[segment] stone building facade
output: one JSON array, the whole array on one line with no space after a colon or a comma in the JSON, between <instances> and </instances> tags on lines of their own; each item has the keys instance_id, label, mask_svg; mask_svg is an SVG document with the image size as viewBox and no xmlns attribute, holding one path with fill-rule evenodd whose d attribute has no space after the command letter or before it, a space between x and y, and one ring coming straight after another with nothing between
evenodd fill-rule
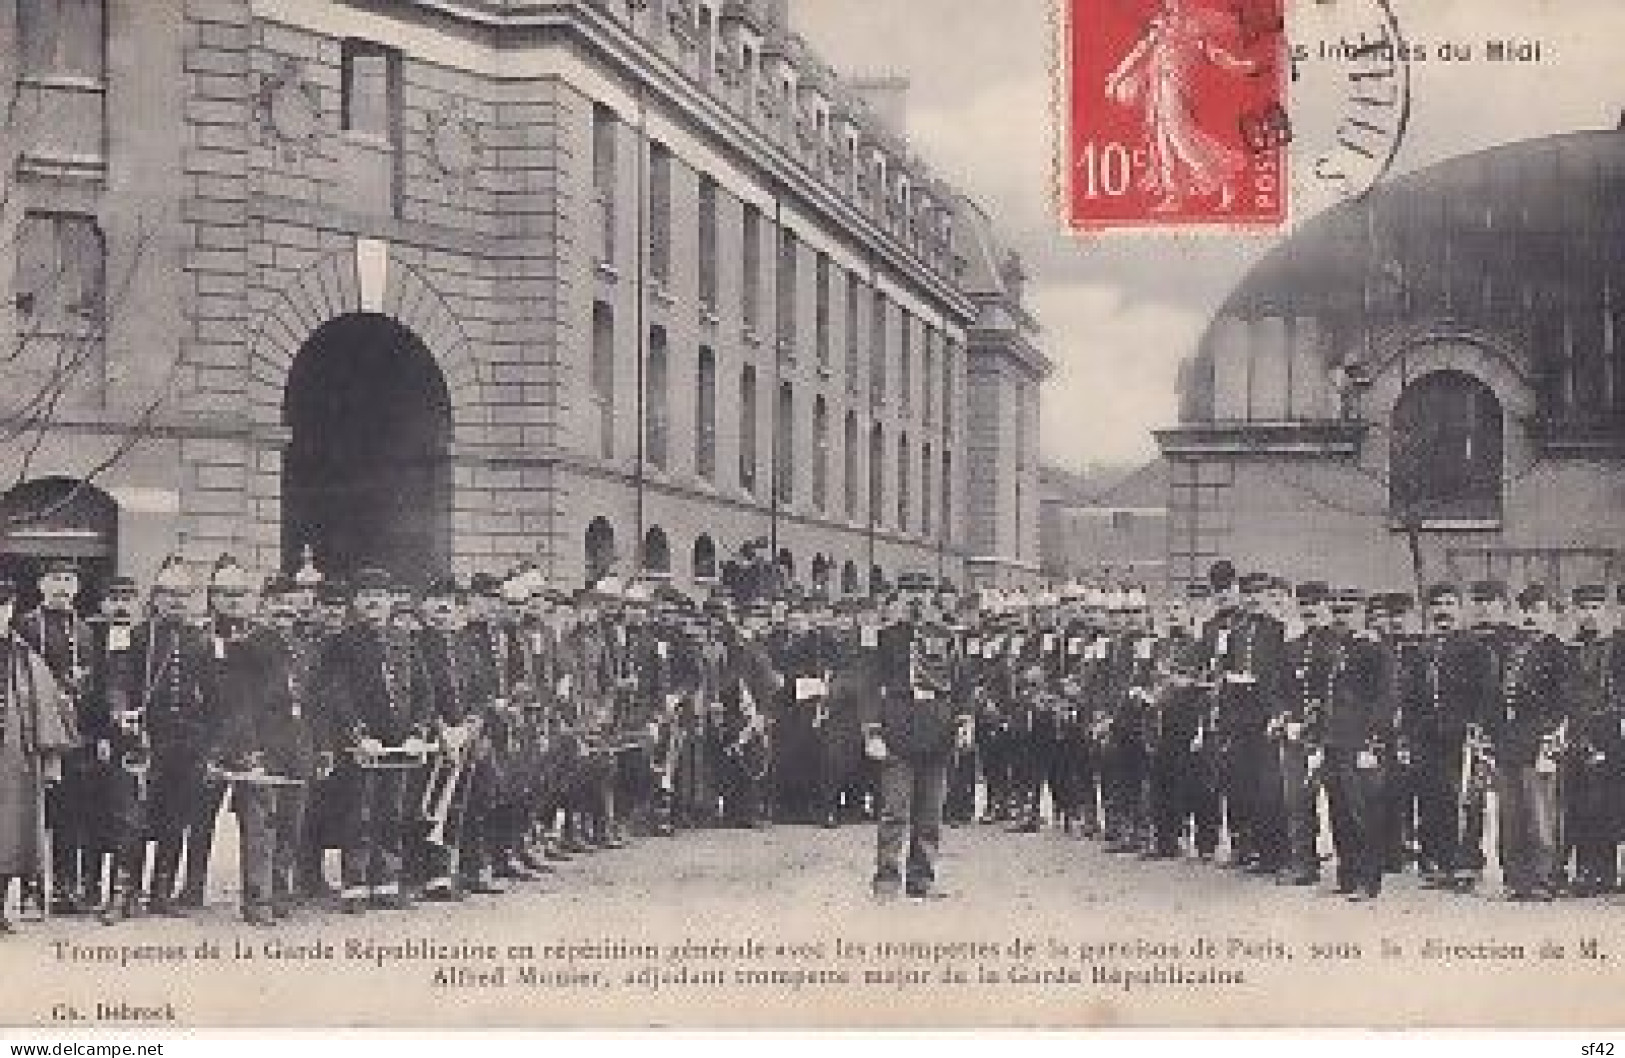
<instances>
[{"instance_id":1,"label":"stone building facade","mask_svg":"<svg viewBox=\"0 0 1625 1058\"><path fill-rule=\"evenodd\" d=\"M66 552L143 577L174 548L201 562L228 551L263 569L296 566L305 547L335 573L378 561L411 578L535 562L566 587L609 569L703 583L745 541L761 541L803 583L856 592L915 568L957 579L1010 581L1036 571L1036 400L1045 362L1014 271L985 214L931 172L889 119L844 82L791 31L784 0L447 0L380 5L350 0L8 0L1 76L18 86L17 118L5 132L8 191L2 223L19 249L0 256L0 332L15 336L0 379L19 398L4 416L18 443L6 446L4 562Z\"/></svg>"},{"instance_id":2,"label":"stone building facade","mask_svg":"<svg viewBox=\"0 0 1625 1058\"><path fill-rule=\"evenodd\" d=\"M1489 577L1567 587L1583 581L1625 578L1625 132L1598 130L1520 142L1451 160L1379 186L1370 196L1317 217L1263 260L1233 293L1183 372L1181 423L1158 436L1171 471L1169 539L1171 574L1176 581L1201 576L1214 558L1231 556L1239 566L1376 587L1411 587L1419 581Z\"/></svg>"}]
</instances>

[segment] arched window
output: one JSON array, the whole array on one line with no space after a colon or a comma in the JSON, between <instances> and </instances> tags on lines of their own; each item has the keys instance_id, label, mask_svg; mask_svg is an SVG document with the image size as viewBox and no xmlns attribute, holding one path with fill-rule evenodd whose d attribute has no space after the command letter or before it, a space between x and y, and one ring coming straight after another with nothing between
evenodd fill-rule
<instances>
[{"instance_id":1,"label":"arched window","mask_svg":"<svg viewBox=\"0 0 1625 1058\"><path fill-rule=\"evenodd\" d=\"M845 420L843 443L843 490L844 512L848 518L855 516L858 508L859 485L859 436L857 415L855 411L848 411Z\"/></svg>"},{"instance_id":2,"label":"arched window","mask_svg":"<svg viewBox=\"0 0 1625 1058\"><path fill-rule=\"evenodd\" d=\"M755 367L746 364L742 369L740 379L739 422L739 483L746 492L754 492L756 487L757 467L757 400Z\"/></svg>"},{"instance_id":3,"label":"arched window","mask_svg":"<svg viewBox=\"0 0 1625 1058\"><path fill-rule=\"evenodd\" d=\"M813 590L826 595L830 591L831 563L827 556L820 553L815 555L811 567L811 578Z\"/></svg>"},{"instance_id":4,"label":"arched window","mask_svg":"<svg viewBox=\"0 0 1625 1058\"><path fill-rule=\"evenodd\" d=\"M843 564L841 579L841 590L844 595L857 595L861 590L861 584L858 569L855 562L849 560Z\"/></svg>"},{"instance_id":5,"label":"arched window","mask_svg":"<svg viewBox=\"0 0 1625 1058\"><path fill-rule=\"evenodd\" d=\"M645 455L648 462L657 468L666 469L669 455L668 368L667 335L664 327L656 326L650 329L645 380Z\"/></svg>"},{"instance_id":6,"label":"arched window","mask_svg":"<svg viewBox=\"0 0 1625 1058\"><path fill-rule=\"evenodd\" d=\"M829 429L827 402L821 394L815 401L813 419L813 442L812 492L813 504L817 510L823 512L827 506Z\"/></svg>"},{"instance_id":7,"label":"arched window","mask_svg":"<svg viewBox=\"0 0 1625 1058\"><path fill-rule=\"evenodd\" d=\"M671 572L671 556L668 538L664 530L658 526L652 526L646 531L643 543L642 569L645 574L660 576L669 576Z\"/></svg>"},{"instance_id":8,"label":"arched window","mask_svg":"<svg viewBox=\"0 0 1625 1058\"><path fill-rule=\"evenodd\" d=\"M585 566L587 583L591 585L611 572L616 561L614 531L610 523L604 517L596 517L588 526L585 536Z\"/></svg>"},{"instance_id":9,"label":"arched window","mask_svg":"<svg viewBox=\"0 0 1625 1058\"><path fill-rule=\"evenodd\" d=\"M796 567L794 557L791 551L785 547L778 551L775 563L778 568L782 584L788 585L794 583L796 576Z\"/></svg>"},{"instance_id":10,"label":"arched window","mask_svg":"<svg viewBox=\"0 0 1625 1058\"><path fill-rule=\"evenodd\" d=\"M718 574L715 543L709 535L703 533L696 540L693 546L691 565L691 575L696 582L703 583L715 580Z\"/></svg>"},{"instance_id":11,"label":"arched window","mask_svg":"<svg viewBox=\"0 0 1625 1058\"><path fill-rule=\"evenodd\" d=\"M954 538L953 483L953 463L951 451L944 451L942 456L940 500L940 508L941 538L948 543L952 543Z\"/></svg>"},{"instance_id":12,"label":"arched window","mask_svg":"<svg viewBox=\"0 0 1625 1058\"><path fill-rule=\"evenodd\" d=\"M1463 372L1448 370L1426 374L1408 385L1393 409L1390 457L1390 500L1392 517L1402 522L1493 521L1501 517L1503 472L1503 419L1501 403L1486 384Z\"/></svg>"},{"instance_id":13,"label":"arched window","mask_svg":"<svg viewBox=\"0 0 1625 1058\"><path fill-rule=\"evenodd\" d=\"M717 404L716 359L714 351L709 346L701 346L698 357L696 403L696 449L695 453L697 473L704 479L713 480L716 474L716 420Z\"/></svg>"}]
</instances>

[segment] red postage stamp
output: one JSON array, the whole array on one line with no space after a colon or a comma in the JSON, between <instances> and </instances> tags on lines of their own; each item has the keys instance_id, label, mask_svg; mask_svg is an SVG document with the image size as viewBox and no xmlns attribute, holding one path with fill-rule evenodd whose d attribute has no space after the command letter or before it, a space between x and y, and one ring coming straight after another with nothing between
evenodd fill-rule
<instances>
[{"instance_id":1,"label":"red postage stamp","mask_svg":"<svg viewBox=\"0 0 1625 1058\"><path fill-rule=\"evenodd\" d=\"M1065 5L1067 120L1065 195L1069 222L1076 229L1213 226L1255 228L1279 226L1287 216L1286 146L1291 134L1285 103L1287 55L1283 0L1061 0Z\"/></svg>"}]
</instances>

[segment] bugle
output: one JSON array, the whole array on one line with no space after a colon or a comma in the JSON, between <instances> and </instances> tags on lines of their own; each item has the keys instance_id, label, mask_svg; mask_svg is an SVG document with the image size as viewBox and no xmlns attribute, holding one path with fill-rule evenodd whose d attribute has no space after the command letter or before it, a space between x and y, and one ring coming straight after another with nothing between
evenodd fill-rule
<instances>
[{"instance_id":1,"label":"bugle","mask_svg":"<svg viewBox=\"0 0 1625 1058\"><path fill-rule=\"evenodd\" d=\"M469 719L462 738L453 740L442 733L440 748L428 777L420 805L420 817L431 826L424 840L439 847L446 846L446 834L457 791L470 759L480 728L479 717Z\"/></svg>"}]
</instances>

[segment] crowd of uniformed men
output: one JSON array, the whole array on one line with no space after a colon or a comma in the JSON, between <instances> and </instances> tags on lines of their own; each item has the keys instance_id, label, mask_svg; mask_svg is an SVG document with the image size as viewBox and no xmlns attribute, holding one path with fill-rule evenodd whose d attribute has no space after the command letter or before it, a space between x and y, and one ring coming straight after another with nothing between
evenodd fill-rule
<instances>
[{"instance_id":1,"label":"crowd of uniformed men","mask_svg":"<svg viewBox=\"0 0 1625 1058\"><path fill-rule=\"evenodd\" d=\"M931 895L938 827L977 821L1032 833L1050 825L1145 859L1196 856L1292 885L1318 884L1328 829L1338 891L1357 901L1379 895L1385 875L1415 865L1426 887L1468 890L1483 880L1488 793L1498 798L1494 848L1510 900L1616 891L1625 789L1625 640L1616 599L1601 585L1580 585L1561 601L1540 586L1434 584L1419 598L1298 584L1216 563L1207 581L1153 607L1143 591L1074 585L1041 593L959 592L917 575L879 601L800 594L694 600L667 586L610 579L571 594L550 588L535 568L409 591L375 568L342 585L306 569L258 584L226 556L199 586L180 562L165 563L144 601L129 579L114 580L96 616L78 616L79 570L63 562L45 568L37 607L14 618L12 642L30 643L67 694L79 735L48 795L49 867L20 890L56 914L175 915L203 905L217 816L228 795L239 826L242 913L265 926L305 905L359 912L486 894L554 872L556 862L687 828L882 819L876 894L895 892L904 830L908 830L908 894ZM895 695L908 708L939 691L961 738L900 748L930 759L903 819L882 795ZM900 627L939 630L929 690L910 651L885 648Z\"/></svg>"}]
</instances>

